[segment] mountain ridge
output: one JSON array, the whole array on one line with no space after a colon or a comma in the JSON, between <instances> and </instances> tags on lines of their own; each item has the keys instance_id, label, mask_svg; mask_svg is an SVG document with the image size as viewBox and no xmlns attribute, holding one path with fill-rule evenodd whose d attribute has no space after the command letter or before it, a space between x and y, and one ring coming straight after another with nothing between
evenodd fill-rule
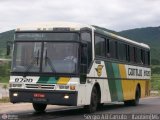
<instances>
[{"instance_id":1,"label":"mountain ridge","mask_svg":"<svg viewBox=\"0 0 160 120\"><path fill-rule=\"evenodd\" d=\"M151 27L139 28L133 29L122 31L119 32L119 35L123 36L136 41L139 42L141 42L149 45L151 49L151 59L154 60L158 60L159 62L160 56L160 46L159 48L160 42L160 26L156 27Z\"/></svg>"},{"instance_id":2,"label":"mountain ridge","mask_svg":"<svg viewBox=\"0 0 160 120\"><path fill-rule=\"evenodd\" d=\"M94 27L102 29L106 31L111 32L115 34L119 35L138 42L148 44L150 46L151 50L151 57L152 61L157 60L160 62L160 46L159 48L160 42L160 26L154 27L135 28L133 29L125 30L117 32L118 31L111 30L101 27L93 25ZM9 30L11 31L5 31L7 32L0 33L0 57L5 57L5 56L6 42L9 41L13 41L14 34L14 30Z\"/></svg>"}]
</instances>

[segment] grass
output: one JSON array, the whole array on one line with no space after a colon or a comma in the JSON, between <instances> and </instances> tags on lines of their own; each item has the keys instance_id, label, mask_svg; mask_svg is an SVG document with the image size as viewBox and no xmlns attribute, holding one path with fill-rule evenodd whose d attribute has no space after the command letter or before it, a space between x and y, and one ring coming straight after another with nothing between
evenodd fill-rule
<instances>
[{"instance_id":1,"label":"grass","mask_svg":"<svg viewBox=\"0 0 160 120\"><path fill-rule=\"evenodd\" d=\"M0 103L8 103L10 101L9 98L10 97L2 97L4 98L0 99Z\"/></svg>"},{"instance_id":2,"label":"grass","mask_svg":"<svg viewBox=\"0 0 160 120\"><path fill-rule=\"evenodd\" d=\"M160 91L160 75L158 74L152 74L151 81L151 90L156 90Z\"/></svg>"},{"instance_id":3,"label":"grass","mask_svg":"<svg viewBox=\"0 0 160 120\"><path fill-rule=\"evenodd\" d=\"M160 91L157 92L159 93L150 93L150 96L154 97L159 96L160 96Z\"/></svg>"},{"instance_id":4,"label":"grass","mask_svg":"<svg viewBox=\"0 0 160 120\"><path fill-rule=\"evenodd\" d=\"M9 83L9 76L5 76L7 77L0 77L0 83Z\"/></svg>"}]
</instances>

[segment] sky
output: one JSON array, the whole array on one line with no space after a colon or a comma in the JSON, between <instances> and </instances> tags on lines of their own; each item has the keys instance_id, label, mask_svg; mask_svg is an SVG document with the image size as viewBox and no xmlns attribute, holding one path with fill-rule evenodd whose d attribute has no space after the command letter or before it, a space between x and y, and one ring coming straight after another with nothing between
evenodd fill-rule
<instances>
[{"instance_id":1,"label":"sky","mask_svg":"<svg viewBox=\"0 0 160 120\"><path fill-rule=\"evenodd\" d=\"M0 32L8 31L9 30L14 29L17 27L16 26L34 23L39 22L56 21L60 21L75 22L87 24L100 26L109 29L117 31L120 31L130 29L145 27L149 27L154 26L152 27L160 26L160 0L0 0Z\"/></svg>"}]
</instances>

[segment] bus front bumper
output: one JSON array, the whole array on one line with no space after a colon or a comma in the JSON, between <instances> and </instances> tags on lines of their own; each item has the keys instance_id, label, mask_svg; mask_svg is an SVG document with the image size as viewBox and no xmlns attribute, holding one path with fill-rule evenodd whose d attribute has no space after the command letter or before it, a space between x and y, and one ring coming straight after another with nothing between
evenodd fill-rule
<instances>
[{"instance_id":1,"label":"bus front bumper","mask_svg":"<svg viewBox=\"0 0 160 120\"><path fill-rule=\"evenodd\" d=\"M34 103L42 103L46 104L63 105L67 105L76 106L77 104L77 100L78 92L76 91L61 91L45 90L41 90L25 89L11 89L9 90L10 102L15 103L25 102Z\"/></svg>"}]
</instances>

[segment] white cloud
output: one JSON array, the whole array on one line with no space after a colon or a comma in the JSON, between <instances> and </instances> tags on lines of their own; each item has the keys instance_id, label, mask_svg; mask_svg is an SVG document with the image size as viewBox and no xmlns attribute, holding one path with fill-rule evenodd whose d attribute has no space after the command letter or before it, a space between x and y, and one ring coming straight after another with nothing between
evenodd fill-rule
<instances>
[{"instance_id":1,"label":"white cloud","mask_svg":"<svg viewBox=\"0 0 160 120\"><path fill-rule=\"evenodd\" d=\"M2 32L8 30L13 29L18 25L28 23L40 22L45 21L70 21L97 25L108 28L108 29L119 30L129 29L139 27L156 26L160 26L160 6L159 8L160 1L158 0L136 0L132 1L126 0L110 0L112 1L106 0L1 0L0 3L0 32Z\"/></svg>"}]
</instances>

